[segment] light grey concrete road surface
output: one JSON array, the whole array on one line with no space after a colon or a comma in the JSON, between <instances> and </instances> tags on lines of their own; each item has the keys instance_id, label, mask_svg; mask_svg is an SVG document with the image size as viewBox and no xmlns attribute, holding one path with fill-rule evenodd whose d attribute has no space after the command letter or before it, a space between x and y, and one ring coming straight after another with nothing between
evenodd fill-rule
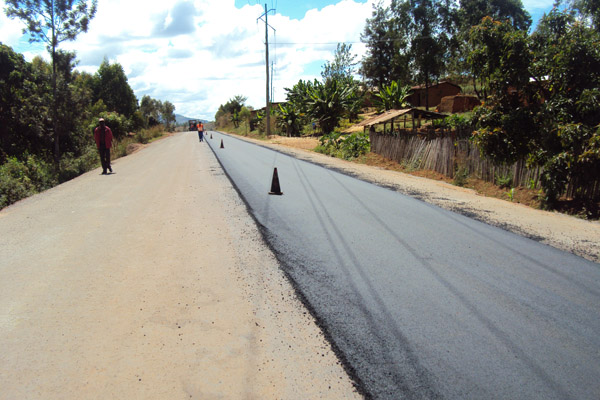
<instances>
[{"instance_id":1,"label":"light grey concrete road surface","mask_svg":"<svg viewBox=\"0 0 600 400\"><path fill-rule=\"evenodd\" d=\"M114 175L102 176L99 169L0 211L0 399L279 399L360 398L310 313L303 307L262 239L252 219L206 144L198 142L196 132L185 132L162 140L113 163Z\"/></svg>"},{"instance_id":2,"label":"light grey concrete road surface","mask_svg":"<svg viewBox=\"0 0 600 400\"><path fill-rule=\"evenodd\" d=\"M390 399L599 399L600 392L600 265L548 246L448 211L412 198L226 135L213 132L212 149L248 205L289 276L331 340L333 346L368 396ZM274 167L278 169L282 196L268 196Z\"/></svg>"}]
</instances>

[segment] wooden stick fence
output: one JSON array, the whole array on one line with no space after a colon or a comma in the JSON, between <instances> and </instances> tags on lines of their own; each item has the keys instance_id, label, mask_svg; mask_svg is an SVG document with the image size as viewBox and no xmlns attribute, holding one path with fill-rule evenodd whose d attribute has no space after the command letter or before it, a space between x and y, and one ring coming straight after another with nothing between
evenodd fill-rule
<instances>
[{"instance_id":1,"label":"wooden stick fence","mask_svg":"<svg viewBox=\"0 0 600 400\"><path fill-rule=\"evenodd\" d=\"M499 180L507 180L511 177L510 186L517 187L540 188L539 182L543 169L539 167L527 168L525 161L521 160L512 165L497 165L487 158L482 158L478 148L467 139L455 132L428 130L407 130L399 129L392 134L370 133L371 151L384 157L395 161L412 169L422 169L433 170L451 178L460 170L467 171L469 175L486 181L495 183ZM596 199L600 198L600 179L593 182L570 182L565 193L566 197L572 197L576 193L579 198Z\"/></svg>"}]
</instances>

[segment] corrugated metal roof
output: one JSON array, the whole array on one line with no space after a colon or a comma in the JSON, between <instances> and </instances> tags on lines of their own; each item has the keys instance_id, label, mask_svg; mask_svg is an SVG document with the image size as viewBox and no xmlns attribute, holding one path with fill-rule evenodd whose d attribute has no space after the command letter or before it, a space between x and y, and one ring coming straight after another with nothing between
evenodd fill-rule
<instances>
[{"instance_id":1,"label":"corrugated metal roof","mask_svg":"<svg viewBox=\"0 0 600 400\"><path fill-rule=\"evenodd\" d=\"M381 114L372 117L357 124L357 126L371 126L376 124L385 122L402 115L409 113L413 109L404 109L400 110L388 110Z\"/></svg>"},{"instance_id":2,"label":"corrugated metal roof","mask_svg":"<svg viewBox=\"0 0 600 400\"><path fill-rule=\"evenodd\" d=\"M362 121L355 126L365 126L369 127L378 124L386 122L390 120L406 114L412 114L418 117L419 115L423 118L430 119L441 119L446 117L447 115L429 111L422 110L415 108L408 108L410 109L394 110L389 110L383 113L370 118L366 120Z\"/></svg>"}]
</instances>

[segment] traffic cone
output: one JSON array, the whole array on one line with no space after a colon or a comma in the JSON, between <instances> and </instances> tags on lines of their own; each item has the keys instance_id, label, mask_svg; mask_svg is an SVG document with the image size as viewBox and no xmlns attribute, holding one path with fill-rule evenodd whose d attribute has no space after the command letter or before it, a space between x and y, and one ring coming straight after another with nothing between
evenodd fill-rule
<instances>
[{"instance_id":1,"label":"traffic cone","mask_svg":"<svg viewBox=\"0 0 600 400\"><path fill-rule=\"evenodd\" d=\"M220 148L224 148L223 140L222 138Z\"/></svg>"},{"instance_id":2,"label":"traffic cone","mask_svg":"<svg viewBox=\"0 0 600 400\"><path fill-rule=\"evenodd\" d=\"M213 139L212 133L211 132L210 139Z\"/></svg>"},{"instance_id":3,"label":"traffic cone","mask_svg":"<svg viewBox=\"0 0 600 400\"><path fill-rule=\"evenodd\" d=\"M271 195L283 195L283 193L281 192L278 175L277 168L274 168L273 176L272 180L271 191L268 193Z\"/></svg>"}]
</instances>

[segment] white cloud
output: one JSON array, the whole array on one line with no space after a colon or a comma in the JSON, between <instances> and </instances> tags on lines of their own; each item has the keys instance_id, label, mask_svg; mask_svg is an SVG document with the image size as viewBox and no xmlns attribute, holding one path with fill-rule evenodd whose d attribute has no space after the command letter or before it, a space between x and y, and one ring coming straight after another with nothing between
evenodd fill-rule
<instances>
[{"instance_id":1,"label":"white cloud","mask_svg":"<svg viewBox=\"0 0 600 400\"><path fill-rule=\"evenodd\" d=\"M175 2L160 0L101 0L96 16L91 22L89 31L78 36L76 41L64 43L60 48L76 51L79 62L78 69L94 73L105 57L122 65L138 99L147 94L158 99L175 103L177 114L212 119L219 106L236 95L248 96L247 104L259 108L265 104L265 68L264 23L256 20L265 10L259 5L248 5L236 10L233 0L179 0ZM318 10L309 10L301 21L277 14L269 16L269 23L277 32L269 31L271 59L275 64L274 92L276 101L285 100L284 87L290 87L300 79L319 78L319 71L314 71L314 64L321 65L332 58L337 41L359 42L365 21L371 14L373 0L363 4L348 0L341 0L334 4ZM8 20L3 13L0 17L0 33L4 43L16 47L30 59L36 54L44 53L43 47L38 46L33 52L23 48L20 22ZM364 47L360 43L353 45L354 52L361 55ZM312 64L313 72L305 69ZM0 7L4 9L4 1L0 0Z\"/></svg>"}]
</instances>

